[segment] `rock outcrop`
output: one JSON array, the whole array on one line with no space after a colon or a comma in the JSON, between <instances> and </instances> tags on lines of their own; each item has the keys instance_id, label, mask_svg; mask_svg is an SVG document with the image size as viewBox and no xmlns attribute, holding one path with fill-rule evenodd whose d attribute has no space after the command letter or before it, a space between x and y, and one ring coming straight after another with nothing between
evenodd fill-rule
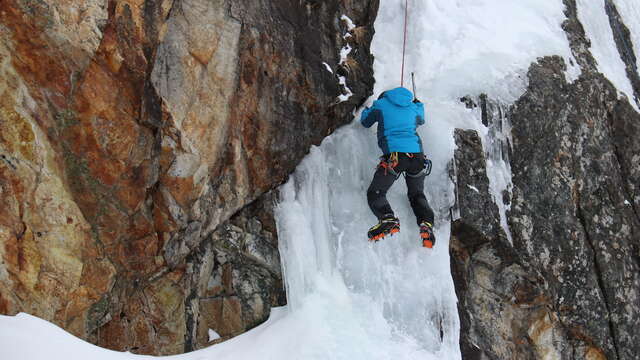
<instances>
[{"instance_id":1,"label":"rock outcrop","mask_svg":"<svg viewBox=\"0 0 640 360\"><path fill-rule=\"evenodd\" d=\"M551 322L555 315L551 310L549 298L544 291L544 278L531 271L531 264L520 256L517 249L510 242L500 223L499 210L491 196L489 181L486 171L486 158L479 135L473 130L456 130L455 137L458 148L455 153L457 192L460 219L453 222L450 246L452 274L455 281L461 327L461 349L464 359L541 359L545 354L556 355L552 352L544 352L549 343L560 340L556 335L557 330Z\"/></svg>"},{"instance_id":2,"label":"rock outcrop","mask_svg":"<svg viewBox=\"0 0 640 360\"><path fill-rule=\"evenodd\" d=\"M559 57L545 57L530 67L527 91L505 114L511 125L508 160L512 173L512 189L498 200L490 192L485 168L486 154L476 133L457 131L455 162L460 218L453 223L451 248L453 273L460 304L462 350L464 359L635 359L640 353L640 307L640 220L638 209L640 150L636 139L640 136L640 116L628 102L634 99L619 98L617 90L597 69L582 28L576 17L575 1L566 1L568 19L564 27L583 74L571 84L564 78L565 64ZM496 201L505 201L509 235L501 225ZM623 31L614 32L619 50L632 51L624 46ZM607 4L612 25L621 28L619 16ZM495 119L490 119L488 127L496 126Z\"/></svg>"},{"instance_id":3,"label":"rock outcrop","mask_svg":"<svg viewBox=\"0 0 640 360\"><path fill-rule=\"evenodd\" d=\"M178 353L206 346L209 327L228 339L268 318L270 307L285 302L271 210L273 194L263 195L284 181L311 146L351 118L351 111L369 96L373 85L371 56L369 50L378 1L317 1L139 0L38 1L10 0L0 2L0 314L13 314L24 311L53 322L80 337L109 348L156 355ZM346 61L340 63L340 49L348 44L353 49ZM341 17L344 13L358 26L351 30ZM348 89L339 84L338 76L346 76ZM337 100L342 93L352 93L346 102Z\"/></svg>"}]
</instances>

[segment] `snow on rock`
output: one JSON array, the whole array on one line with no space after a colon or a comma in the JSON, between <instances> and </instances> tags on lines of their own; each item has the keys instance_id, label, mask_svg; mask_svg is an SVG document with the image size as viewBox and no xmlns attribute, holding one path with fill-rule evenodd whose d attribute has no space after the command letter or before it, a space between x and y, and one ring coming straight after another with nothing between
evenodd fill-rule
<instances>
[{"instance_id":1,"label":"snow on rock","mask_svg":"<svg viewBox=\"0 0 640 360\"><path fill-rule=\"evenodd\" d=\"M343 87L345 94L338 95L338 102L345 102L353 96L353 92L351 90L347 85L346 78L345 76L338 76L339 84ZM340 50L340 59L339 64L344 65L347 60L348 56L353 49L348 43ZM347 25L349 31L354 30L355 26L351 20L346 15L342 15L341 19L345 21ZM347 39L346 38L351 36L350 33L346 33L343 38Z\"/></svg>"},{"instance_id":2,"label":"snow on rock","mask_svg":"<svg viewBox=\"0 0 640 360\"><path fill-rule=\"evenodd\" d=\"M640 44L640 3L636 0L613 0L624 23L629 30L634 52L636 56L636 65L640 66Z\"/></svg>"},{"instance_id":3,"label":"snow on rock","mask_svg":"<svg viewBox=\"0 0 640 360\"><path fill-rule=\"evenodd\" d=\"M472 190L478 193L480 193L480 192L475 186L469 185L467 184L468 187Z\"/></svg>"},{"instance_id":4,"label":"snow on rock","mask_svg":"<svg viewBox=\"0 0 640 360\"><path fill-rule=\"evenodd\" d=\"M326 70L333 74L334 73L331 67L330 66L330 65L325 62L321 63L325 66Z\"/></svg>"},{"instance_id":5,"label":"snow on rock","mask_svg":"<svg viewBox=\"0 0 640 360\"><path fill-rule=\"evenodd\" d=\"M348 32L349 31L355 30L356 26L352 20L347 16L343 14L340 19L344 21L347 25Z\"/></svg>"},{"instance_id":6,"label":"snow on rock","mask_svg":"<svg viewBox=\"0 0 640 360\"><path fill-rule=\"evenodd\" d=\"M348 100L352 95L353 97L353 93L346 83L346 77L342 76L339 76L339 84L342 85L346 93L347 94L342 94L338 96L339 102L343 102Z\"/></svg>"},{"instance_id":7,"label":"snow on rock","mask_svg":"<svg viewBox=\"0 0 640 360\"><path fill-rule=\"evenodd\" d=\"M352 50L351 46L348 44L347 43L340 51L340 59L339 63L342 64L344 64L347 59L348 56Z\"/></svg>"},{"instance_id":8,"label":"snow on rock","mask_svg":"<svg viewBox=\"0 0 640 360\"><path fill-rule=\"evenodd\" d=\"M636 111L640 111L634 99L634 92L630 81L626 73L626 67L619 54L607 14L604 5L604 1L582 0L577 0L578 12L579 21L583 24L587 36L591 41L591 51L598 65L598 70L604 74L614 85L618 91L628 98Z\"/></svg>"}]
</instances>

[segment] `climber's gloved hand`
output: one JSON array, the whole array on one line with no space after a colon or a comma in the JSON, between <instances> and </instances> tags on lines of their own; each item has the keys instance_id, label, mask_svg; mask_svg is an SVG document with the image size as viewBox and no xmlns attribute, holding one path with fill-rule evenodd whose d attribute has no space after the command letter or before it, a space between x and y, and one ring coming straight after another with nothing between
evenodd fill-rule
<instances>
[{"instance_id":1,"label":"climber's gloved hand","mask_svg":"<svg viewBox=\"0 0 640 360\"><path fill-rule=\"evenodd\" d=\"M421 103L420 100L419 101L416 97L413 101L413 103Z\"/></svg>"}]
</instances>

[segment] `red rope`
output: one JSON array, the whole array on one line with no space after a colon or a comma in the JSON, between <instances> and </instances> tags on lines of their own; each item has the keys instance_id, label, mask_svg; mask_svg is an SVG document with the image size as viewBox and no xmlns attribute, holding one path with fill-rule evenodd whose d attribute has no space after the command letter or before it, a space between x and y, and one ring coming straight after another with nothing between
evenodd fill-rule
<instances>
[{"instance_id":1,"label":"red rope","mask_svg":"<svg viewBox=\"0 0 640 360\"><path fill-rule=\"evenodd\" d=\"M407 34L408 4L408 0L405 0L405 8L404 29L403 49L402 58L401 79L401 87L403 87L404 81L404 72L405 56L406 46Z\"/></svg>"}]
</instances>

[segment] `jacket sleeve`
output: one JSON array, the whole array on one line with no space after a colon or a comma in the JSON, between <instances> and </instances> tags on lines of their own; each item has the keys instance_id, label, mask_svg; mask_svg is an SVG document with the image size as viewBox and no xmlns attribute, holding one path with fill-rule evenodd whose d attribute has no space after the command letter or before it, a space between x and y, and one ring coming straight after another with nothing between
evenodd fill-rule
<instances>
[{"instance_id":1,"label":"jacket sleeve","mask_svg":"<svg viewBox=\"0 0 640 360\"><path fill-rule=\"evenodd\" d=\"M371 127L374 123L378 121L378 117L379 109L377 109L376 105L377 101L376 100L371 108L368 107L362 112L360 121L363 126L367 128Z\"/></svg>"},{"instance_id":2,"label":"jacket sleeve","mask_svg":"<svg viewBox=\"0 0 640 360\"><path fill-rule=\"evenodd\" d=\"M424 105L422 102L417 102L416 104L415 102L417 115L416 118L416 122L418 126L425 124L425 120Z\"/></svg>"}]
</instances>

